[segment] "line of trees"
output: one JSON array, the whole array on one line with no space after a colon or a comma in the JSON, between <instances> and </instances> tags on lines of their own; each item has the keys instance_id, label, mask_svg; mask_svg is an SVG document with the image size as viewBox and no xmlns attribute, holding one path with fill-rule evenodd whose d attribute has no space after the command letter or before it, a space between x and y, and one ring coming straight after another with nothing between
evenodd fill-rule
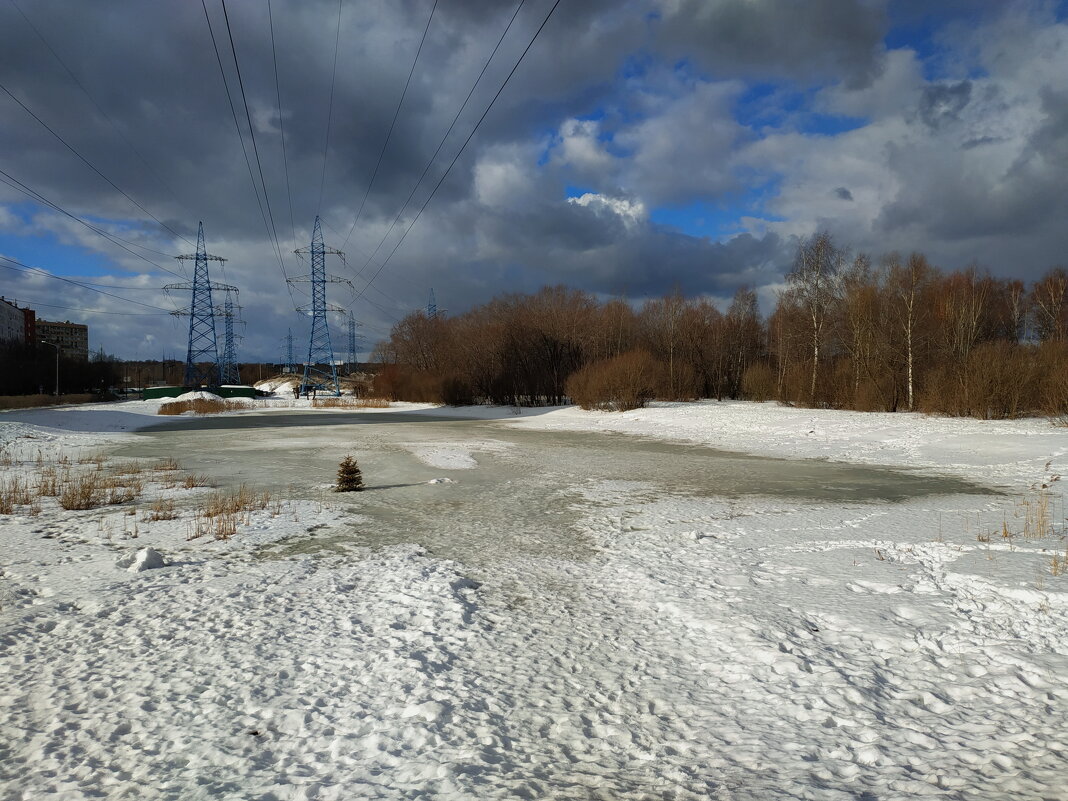
<instances>
[{"instance_id":1,"label":"line of trees","mask_svg":"<svg viewBox=\"0 0 1068 801\"><path fill-rule=\"evenodd\" d=\"M19 342L1 342L0 347L0 396L38 394L56 394L57 366L55 350L51 347ZM94 353L90 359L74 359L60 354L58 366L59 394L104 393L116 384L120 371L117 361L112 357Z\"/></svg>"},{"instance_id":2,"label":"line of trees","mask_svg":"<svg viewBox=\"0 0 1068 801\"><path fill-rule=\"evenodd\" d=\"M619 299L601 303L588 293L555 286L531 295L506 295L457 317L429 317L417 311L399 322L374 356L381 365L375 388L385 396L402 400L523 405L559 404L573 400L591 408L628 408L651 399L744 398L813 406L878 411L912 410L989 418L1068 413L1068 272L1056 267L1029 287L1019 280L999 279L975 267L944 274L919 254L890 254L875 262L864 254L852 255L824 232L803 241L770 317L762 319L753 290L739 289L725 312L706 299L685 299L678 291L635 308Z\"/></svg>"}]
</instances>

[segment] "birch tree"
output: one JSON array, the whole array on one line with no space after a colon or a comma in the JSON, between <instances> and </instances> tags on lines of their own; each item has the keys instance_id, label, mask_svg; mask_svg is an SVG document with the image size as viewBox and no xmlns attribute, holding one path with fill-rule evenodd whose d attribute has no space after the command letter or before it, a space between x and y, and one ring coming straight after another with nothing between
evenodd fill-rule
<instances>
[{"instance_id":1,"label":"birch tree","mask_svg":"<svg viewBox=\"0 0 1068 801\"><path fill-rule=\"evenodd\" d=\"M816 391L822 351L830 319L840 294L843 253L835 245L829 233L821 232L802 242L798 249L792 270L787 276L787 284L805 318L808 330L808 348L811 358L811 370L809 386L809 403L816 405Z\"/></svg>"}]
</instances>

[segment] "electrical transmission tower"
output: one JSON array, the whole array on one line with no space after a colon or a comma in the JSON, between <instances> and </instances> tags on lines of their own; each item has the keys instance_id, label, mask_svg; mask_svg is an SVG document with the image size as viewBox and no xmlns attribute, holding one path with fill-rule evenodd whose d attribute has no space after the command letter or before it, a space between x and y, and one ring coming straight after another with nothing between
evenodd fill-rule
<instances>
[{"instance_id":1,"label":"electrical transmission tower","mask_svg":"<svg viewBox=\"0 0 1068 801\"><path fill-rule=\"evenodd\" d=\"M357 353L356 349L357 339L357 334L356 332L357 324L351 311L350 310L347 323L348 367L349 372L353 371L357 362Z\"/></svg>"},{"instance_id":2,"label":"electrical transmission tower","mask_svg":"<svg viewBox=\"0 0 1068 801\"><path fill-rule=\"evenodd\" d=\"M320 218L316 215L310 248L304 248L294 251L299 257L311 253L311 275L287 279L291 282L310 282L312 289L312 303L298 308L298 312L311 313L312 322L307 361L304 368L300 389L301 395L307 395L310 390L332 390L335 395L340 396L340 389L327 320L327 312L345 312L343 308L326 302L326 283L347 283L351 288L351 282L335 276L328 276L325 271L325 255L338 255L344 262L344 252L324 246L321 230Z\"/></svg>"},{"instance_id":3,"label":"electrical transmission tower","mask_svg":"<svg viewBox=\"0 0 1068 801\"><path fill-rule=\"evenodd\" d=\"M225 324L224 349L220 367L221 384L226 385L240 384L240 375L236 355L234 328L235 310L240 310L240 306L236 306L233 302L231 290L227 290L222 312ZM235 289L232 294L237 294Z\"/></svg>"},{"instance_id":4,"label":"electrical transmission tower","mask_svg":"<svg viewBox=\"0 0 1068 801\"><path fill-rule=\"evenodd\" d=\"M184 385L190 387L219 385L220 374L215 325L217 311L212 302L212 291L237 291L236 287L210 282L208 266L209 261L225 262L224 258L207 254L205 247L202 221L198 230L197 250L195 255L183 255L175 257L179 261L194 260L193 282L167 285L165 290L190 290L192 295L189 311L173 312L179 316L189 315L190 319L188 347L184 376Z\"/></svg>"},{"instance_id":5,"label":"electrical transmission tower","mask_svg":"<svg viewBox=\"0 0 1068 801\"><path fill-rule=\"evenodd\" d=\"M284 365L283 372L288 374L294 372L293 347L293 337L291 328L290 327L285 338L286 346Z\"/></svg>"},{"instance_id":6,"label":"electrical transmission tower","mask_svg":"<svg viewBox=\"0 0 1068 801\"><path fill-rule=\"evenodd\" d=\"M447 310L438 308L433 288L431 288L429 292L429 297L425 312L427 319L432 320L444 315Z\"/></svg>"}]
</instances>

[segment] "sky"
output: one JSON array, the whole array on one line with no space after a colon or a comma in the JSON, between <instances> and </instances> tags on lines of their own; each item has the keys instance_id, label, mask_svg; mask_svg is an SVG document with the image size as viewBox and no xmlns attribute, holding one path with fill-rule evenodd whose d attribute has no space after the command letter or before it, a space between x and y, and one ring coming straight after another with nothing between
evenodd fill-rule
<instances>
[{"instance_id":1,"label":"sky","mask_svg":"<svg viewBox=\"0 0 1068 801\"><path fill-rule=\"evenodd\" d=\"M426 305L432 288L439 308L456 315L497 295L561 284L636 303L676 290L723 304L743 285L756 289L767 314L802 238L826 230L853 253L922 252L946 271L976 265L996 275L1033 280L1068 257L1068 2L1048 0L557 0L242 0L187 2L0 0L0 257L0 294L37 309L39 317L88 323L91 347L128 359L185 358L188 324L189 291L163 287L192 280L192 264L172 257L195 252L198 223L203 222L208 252L228 260L210 263L211 279L240 289L239 361L280 360L289 329L298 361L306 351L311 319L296 310L309 300L306 261L315 216L320 214L326 246L346 253L327 258L327 272L345 280L328 286L330 333L339 358L346 357L348 313L357 321L363 357L405 315Z\"/></svg>"}]
</instances>

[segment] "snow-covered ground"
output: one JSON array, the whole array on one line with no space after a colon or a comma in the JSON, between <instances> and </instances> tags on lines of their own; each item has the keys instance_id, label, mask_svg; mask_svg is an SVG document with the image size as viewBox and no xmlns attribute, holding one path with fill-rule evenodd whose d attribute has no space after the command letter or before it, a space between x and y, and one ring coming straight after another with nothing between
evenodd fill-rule
<instances>
[{"instance_id":1,"label":"snow-covered ground","mask_svg":"<svg viewBox=\"0 0 1068 801\"><path fill-rule=\"evenodd\" d=\"M331 431L357 452L372 491L351 498L312 492L321 477L242 515L232 538L196 537L196 510L213 491L145 459L139 500L100 509L64 512L50 496L0 519L0 798L467 799L1068 799L1063 770L1068 763L1068 578L1056 565L1065 552L1060 472L1068 447L1068 432L1041 420L998 422L790 409L770 404L663 404L619 415L576 410L436 409L409 404L361 411L361 430L345 410L315 410L317 426L277 431L278 458L296 449L335 465ZM0 413L0 482L36 483L49 467L74 471L131 469L115 452L143 440L130 433L159 422L157 401ZM813 497L761 491L701 491L677 471L643 475L649 464L714 465L717 456L693 444L763 456L904 468L933 484L909 483L905 501L833 499L841 473L805 466ZM454 537L485 544L493 558L450 561L421 546ZM220 445L218 475L226 475L228 439L185 416L165 421ZM309 414L306 402L270 402L226 417ZM130 572L129 556L150 545L170 562L165 568ZM589 434L605 431L682 444L648 452L639 440ZM394 526L375 548L348 532ZM149 520L156 501L174 503L175 519ZM438 426L441 413L470 421Z\"/></svg>"}]
</instances>

